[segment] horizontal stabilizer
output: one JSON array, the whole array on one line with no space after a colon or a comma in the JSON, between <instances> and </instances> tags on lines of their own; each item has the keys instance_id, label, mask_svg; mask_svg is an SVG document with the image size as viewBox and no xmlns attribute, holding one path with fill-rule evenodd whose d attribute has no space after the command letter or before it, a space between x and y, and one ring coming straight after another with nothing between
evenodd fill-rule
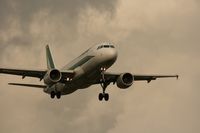
<instances>
[{"instance_id":1,"label":"horizontal stabilizer","mask_svg":"<svg viewBox=\"0 0 200 133\"><path fill-rule=\"evenodd\" d=\"M42 88L46 88L48 86L42 85L31 84L27 84L15 83L7 83L10 85L22 86L29 87Z\"/></svg>"}]
</instances>

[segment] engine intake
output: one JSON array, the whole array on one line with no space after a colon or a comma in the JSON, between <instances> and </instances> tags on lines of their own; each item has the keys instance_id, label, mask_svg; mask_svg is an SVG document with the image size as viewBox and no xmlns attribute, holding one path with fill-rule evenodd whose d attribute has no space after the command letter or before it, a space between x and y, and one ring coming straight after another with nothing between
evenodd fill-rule
<instances>
[{"instance_id":1,"label":"engine intake","mask_svg":"<svg viewBox=\"0 0 200 133\"><path fill-rule=\"evenodd\" d=\"M59 70L55 69L48 71L45 77L44 78L44 83L48 85L51 85L56 83L59 82L62 76L61 72Z\"/></svg>"},{"instance_id":2,"label":"engine intake","mask_svg":"<svg viewBox=\"0 0 200 133\"><path fill-rule=\"evenodd\" d=\"M125 89L129 87L133 84L134 78L132 74L128 73L125 73L121 74L118 78L116 82L118 87L122 89Z\"/></svg>"}]
</instances>

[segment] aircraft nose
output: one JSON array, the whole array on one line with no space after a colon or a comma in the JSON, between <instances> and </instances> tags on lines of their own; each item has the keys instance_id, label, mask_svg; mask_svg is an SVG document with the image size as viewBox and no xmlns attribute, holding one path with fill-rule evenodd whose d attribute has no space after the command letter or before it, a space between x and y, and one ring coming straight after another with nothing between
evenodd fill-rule
<instances>
[{"instance_id":1,"label":"aircraft nose","mask_svg":"<svg viewBox=\"0 0 200 133\"><path fill-rule=\"evenodd\" d=\"M117 53L116 49L108 49L106 53L106 57L108 61L115 61L117 57Z\"/></svg>"}]
</instances>

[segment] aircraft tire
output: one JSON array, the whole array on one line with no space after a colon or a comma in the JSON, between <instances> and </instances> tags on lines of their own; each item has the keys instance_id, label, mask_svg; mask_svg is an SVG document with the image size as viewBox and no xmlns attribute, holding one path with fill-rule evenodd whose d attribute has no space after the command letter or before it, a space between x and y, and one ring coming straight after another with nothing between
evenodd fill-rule
<instances>
[{"instance_id":1,"label":"aircraft tire","mask_svg":"<svg viewBox=\"0 0 200 133\"><path fill-rule=\"evenodd\" d=\"M108 101L109 99L109 94L107 93L105 93L104 96L105 101Z\"/></svg>"},{"instance_id":2,"label":"aircraft tire","mask_svg":"<svg viewBox=\"0 0 200 133\"><path fill-rule=\"evenodd\" d=\"M53 90L50 95L52 99L55 97L55 92Z\"/></svg>"},{"instance_id":3,"label":"aircraft tire","mask_svg":"<svg viewBox=\"0 0 200 133\"><path fill-rule=\"evenodd\" d=\"M101 101L102 101L104 96L103 93L99 93L99 98L98 96L100 102Z\"/></svg>"},{"instance_id":4,"label":"aircraft tire","mask_svg":"<svg viewBox=\"0 0 200 133\"><path fill-rule=\"evenodd\" d=\"M61 98L61 94L62 93L58 92L56 94L57 99L60 99Z\"/></svg>"}]
</instances>

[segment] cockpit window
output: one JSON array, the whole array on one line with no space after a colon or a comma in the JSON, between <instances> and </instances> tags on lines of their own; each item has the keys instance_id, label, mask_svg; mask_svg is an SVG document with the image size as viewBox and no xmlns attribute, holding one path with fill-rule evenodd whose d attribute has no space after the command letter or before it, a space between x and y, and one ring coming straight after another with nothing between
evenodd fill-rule
<instances>
[{"instance_id":1,"label":"cockpit window","mask_svg":"<svg viewBox=\"0 0 200 133\"><path fill-rule=\"evenodd\" d=\"M112 45L100 45L102 46L98 46L97 50L101 49L102 48L116 48Z\"/></svg>"},{"instance_id":2,"label":"cockpit window","mask_svg":"<svg viewBox=\"0 0 200 133\"><path fill-rule=\"evenodd\" d=\"M104 45L104 48L109 48L109 45Z\"/></svg>"}]
</instances>

